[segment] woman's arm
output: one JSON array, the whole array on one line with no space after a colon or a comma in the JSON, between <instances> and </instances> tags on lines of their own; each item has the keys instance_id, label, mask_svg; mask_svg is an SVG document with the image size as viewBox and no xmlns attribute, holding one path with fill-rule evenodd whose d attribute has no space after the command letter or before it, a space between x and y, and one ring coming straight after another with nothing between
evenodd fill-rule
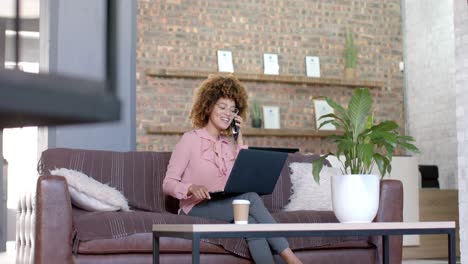
<instances>
[{"instance_id":1,"label":"woman's arm","mask_svg":"<svg viewBox=\"0 0 468 264\"><path fill-rule=\"evenodd\" d=\"M181 139L177 144L174 149L171 156L165 177L163 181L163 192L166 194L178 199L187 199L189 195L189 188L192 184L181 182L182 176L184 172L188 165L190 158L190 150L191 140L189 134L184 134Z\"/></svg>"}]
</instances>

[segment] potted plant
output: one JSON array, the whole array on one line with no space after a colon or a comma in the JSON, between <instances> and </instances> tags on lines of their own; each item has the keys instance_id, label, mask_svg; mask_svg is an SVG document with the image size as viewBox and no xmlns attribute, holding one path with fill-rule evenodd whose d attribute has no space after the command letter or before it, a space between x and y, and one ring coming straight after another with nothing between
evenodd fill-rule
<instances>
[{"instance_id":1,"label":"potted plant","mask_svg":"<svg viewBox=\"0 0 468 264\"><path fill-rule=\"evenodd\" d=\"M356 76L356 70L355 70L357 62L357 48L354 43L354 39L352 33L351 33L348 28L346 32L345 45L345 50L344 54L345 58L345 78L350 79L354 79Z\"/></svg>"},{"instance_id":2,"label":"potted plant","mask_svg":"<svg viewBox=\"0 0 468 264\"><path fill-rule=\"evenodd\" d=\"M329 98L325 98L329 105L334 109L334 113L323 116L319 119L330 118L320 126L330 123L336 126L337 130L342 130L342 134L329 136L337 145L337 151L323 156L312 163L313 167L312 172L315 181L319 182L319 174L323 166L324 160L330 155L336 156L341 163L342 175L332 176L332 199L333 209L337 218L342 222L372 222L378 210L380 181L379 176L371 174L373 167L377 166L381 176L391 172L391 162L395 148L399 147L416 153L420 151L412 144L414 140L412 136L399 135L397 122L391 121L384 121L374 125L374 115L370 113L372 105L372 98L368 89L359 88L355 90L346 110Z\"/></svg>"},{"instance_id":3,"label":"potted plant","mask_svg":"<svg viewBox=\"0 0 468 264\"><path fill-rule=\"evenodd\" d=\"M258 101L254 100L252 103L251 111L250 111L252 122L252 127L257 128L261 128L262 122L262 118L261 109L259 104Z\"/></svg>"}]
</instances>

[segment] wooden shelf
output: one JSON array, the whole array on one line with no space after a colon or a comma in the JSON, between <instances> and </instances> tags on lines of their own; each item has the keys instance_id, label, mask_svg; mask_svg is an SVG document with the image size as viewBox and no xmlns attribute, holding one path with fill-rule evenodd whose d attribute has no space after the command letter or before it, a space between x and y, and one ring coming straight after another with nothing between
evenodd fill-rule
<instances>
[{"instance_id":1,"label":"wooden shelf","mask_svg":"<svg viewBox=\"0 0 468 264\"><path fill-rule=\"evenodd\" d=\"M243 136L265 136L288 137L326 137L333 134L340 134L336 131L318 131L310 129L271 129L249 128L243 128ZM161 125L147 125L145 128L147 134L168 135L179 135L191 130L193 129L190 127L161 126Z\"/></svg>"},{"instance_id":2,"label":"wooden shelf","mask_svg":"<svg viewBox=\"0 0 468 264\"><path fill-rule=\"evenodd\" d=\"M304 76L282 75L267 75L261 74L239 73L234 73L232 74L242 81L265 82L280 83L313 85L336 86L352 88L360 87L375 88L380 88L384 86L384 82L377 81L359 80L338 79L324 78L313 78ZM157 69L159 70L148 69L145 74L152 77L167 78L177 78L200 79L205 79L211 74L221 74L218 72L213 72L190 70L166 69Z\"/></svg>"}]
</instances>

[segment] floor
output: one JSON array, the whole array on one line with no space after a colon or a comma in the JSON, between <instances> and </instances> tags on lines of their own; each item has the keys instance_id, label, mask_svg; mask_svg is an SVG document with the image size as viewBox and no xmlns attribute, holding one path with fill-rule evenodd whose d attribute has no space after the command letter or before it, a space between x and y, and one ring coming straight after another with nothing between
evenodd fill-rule
<instances>
[{"instance_id":1,"label":"floor","mask_svg":"<svg viewBox=\"0 0 468 264\"><path fill-rule=\"evenodd\" d=\"M15 264L15 253L14 242L8 242L7 245L7 252L4 252L0 253L0 263L5 264ZM404 264L446 264L448 260L405 260L401 263ZM456 262L460 264L460 261Z\"/></svg>"}]
</instances>

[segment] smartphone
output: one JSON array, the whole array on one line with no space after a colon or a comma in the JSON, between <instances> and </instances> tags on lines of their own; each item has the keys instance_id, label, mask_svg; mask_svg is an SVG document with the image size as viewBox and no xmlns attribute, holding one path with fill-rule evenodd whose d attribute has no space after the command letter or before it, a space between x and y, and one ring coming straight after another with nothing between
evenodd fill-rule
<instances>
[{"instance_id":1,"label":"smartphone","mask_svg":"<svg viewBox=\"0 0 468 264\"><path fill-rule=\"evenodd\" d=\"M234 140L234 141L238 141L237 140L239 133L239 129L237 125L236 124L235 119L234 119L231 124L232 133Z\"/></svg>"}]
</instances>

